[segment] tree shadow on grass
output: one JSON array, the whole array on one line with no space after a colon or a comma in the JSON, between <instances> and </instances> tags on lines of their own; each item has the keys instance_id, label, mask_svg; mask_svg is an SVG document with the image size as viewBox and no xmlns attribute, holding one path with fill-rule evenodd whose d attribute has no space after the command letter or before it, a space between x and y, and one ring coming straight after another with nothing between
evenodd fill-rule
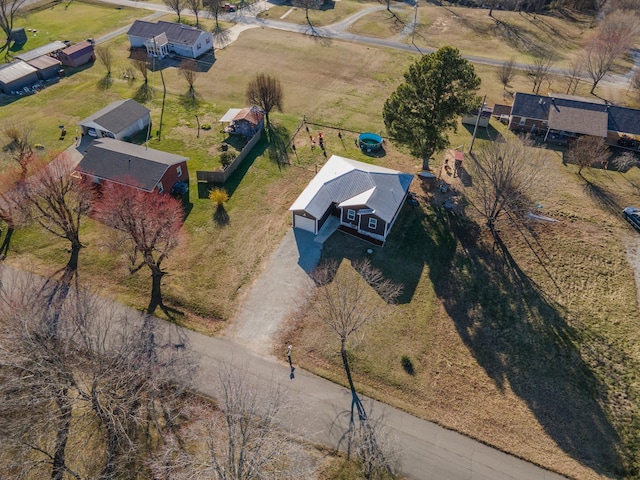
<instances>
[{"instance_id":1,"label":"tree shadow on grass","mask_svg":"<svg viewBox=\"0 0 640 480\"><path fill-rule=\"evenodd\" d=\"M615 215L619 215L623 207L617 201L613 194L605 188L594 183L581 176L585 183L583 185L583 189L588 196L590 198L602 209Z\"/></svg>"},{"instance_id":2,"label":"tree shadow on grass","mask_svg":"<svg viewBox=\"0 0 640 480\"><path fill-rule=\"evenodd\" d=\"M567 312L550 297L558 292L547 293L526 274L503 243L485 246L479 240L480 227L462 214L439 208L425 210L416 207L403 210L397 220L384 248L374 248L370 255L363 241L351 237L334 235L326 242L322 253L323 257L358 259L369 256L374 266L381 269L386 278L405 286L398 303L409 303L426 268L436 294L452 320L460 337L478 363L499 391L511 390L523 400L550 438L568 455L587 467L604 476L628 475L634 468L624 440L639 434L618 432L600 402L613 394L590 367L577 346L587 341L590 349L596 339L582 337L583 333L566 322ZM618 372L621 392L630 385L624 378L626 370ZM548 257L533 241L531 248L537 248L539 261L547 261ZM606 347L598 346L598 355L618 355ZM616 361L609 361L603 368L615 369ZM630 413L629 425L637 425L637 419Z\"/></svg>"},{"instance_id":3,"label":"tree shadow on grass","mask_svg":"<svg viewBox=\"0 0 640 480\"><path fill-rule=\"evenodd\" d=\"M279 165L290 164L290 158L289 160L290 150L289 142L291 135L287 128L281 125L276 125L272 124L268 126L266 130L268 145L269 158L274 161Z\"/></svg>"},{"instance_id":4,"label":"tree shadow on grass","mask_svg":"<svg viewBox=\"0 0 640 480\"><path fill-rule=\"evenodd\" d=\"M98 89L104 91L110 89L113 84L113 79L111 75L107 74L102 78L98 81L97 86Z\"/></svg>"},{"instance_id":5,"label":"tree shadow on grass","mask_svg":"<svg viewBox=\"0 0 640 480\"><path fill-rule=\"evenodd\" d=\"M154 89L148 82L144 82L136 91L133 97L133 99L140 103L146 103L152 100L154 95Z\"/></svg>"},{"instance_id":6,"label":"tree shadow on grass","mask_svg":"<svg viewBox=\"0 0 640 480\"><path fill-rule=\"evenodd\" d=\"M224 206L225 205L219 205L216 209L213 215L213 219L216 224L221 227L228 225L230 221L229 215Z\"/></svg>"},{"instance_id":7,"label":"tree shadow on grass","mask_svg":"<svg viewBox=\"0 0 640 480\"><path fill-rule=\"evenodd\" d=\"M438 258L436 265L429 263L429 273L438 296L442 301L461 338L476 360L500 391L510 389L525 402L539 423L559 447L574 459L601 474L610 475L624 463L618 451L620 438L598 401L607 389L583 359L576 345L581 343L581 333L568 324L564 317L568 314L547 295L520 267L499 238L495 248L488 248L464 235L465 223L435 216L430 219L430 227L439 227L444 236L425 235L424 249L438 252L427 257L428 263ZM457 243L457 248L451 248L451 243Z\"/></svg>"}]
</instances>

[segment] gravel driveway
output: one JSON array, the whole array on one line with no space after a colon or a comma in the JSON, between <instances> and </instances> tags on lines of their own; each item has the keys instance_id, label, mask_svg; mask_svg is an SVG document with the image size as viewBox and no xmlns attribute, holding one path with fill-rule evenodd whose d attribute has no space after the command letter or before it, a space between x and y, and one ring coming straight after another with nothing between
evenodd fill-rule
<instances>
[{"instance_id":1,"label":"gravel driveway","mask_svg":"<svg viewBox=\"0 0 640 480\"><path fill-rule=\"evenodd\" d=\"M238 314L230 328L226 333L227 337L234 340L259 354L270 355L273 350L273 337L285 319L289 317L307 297L311 291L311 283L308 273L314 269L319 261L322 246L311 233L291 228L287 232L280 244L268 260L263 271L244 298Z\"/></svg>"}]
</instances>

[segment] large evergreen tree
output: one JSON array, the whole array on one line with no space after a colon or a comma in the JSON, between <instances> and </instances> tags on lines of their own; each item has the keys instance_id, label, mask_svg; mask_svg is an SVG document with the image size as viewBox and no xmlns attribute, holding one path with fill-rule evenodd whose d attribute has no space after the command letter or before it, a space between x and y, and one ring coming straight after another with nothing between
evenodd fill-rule
<instances>
[{"instance_id":1,"label":"large evergreen tree","mask_svg":"<svg viewBox=\"0 0 640 480\"><path fill-rule=\"evenodd\" d=\"M411 66L404 76L405 80L387 100L383 108L383 119L389 135L394 141L406 145L412 154L423 159L423 169L429 169L429 160L435 151L446 148L450 143L446 132L451 129L456 130L459 115L466 113L480 105L480 98L474 94L480 85L480 78L476 76L472 65L462 57L457 49L446 46L431 54L423 56Z\"/></svg>"}]
</instances>

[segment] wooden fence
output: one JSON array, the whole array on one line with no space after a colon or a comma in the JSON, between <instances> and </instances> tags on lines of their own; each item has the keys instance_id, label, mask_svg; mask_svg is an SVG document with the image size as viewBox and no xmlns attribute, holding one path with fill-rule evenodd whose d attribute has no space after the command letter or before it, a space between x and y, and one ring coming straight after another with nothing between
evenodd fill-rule
<instances>
[{"instance_id":1,"label":"wooden fence","mask_svg":"<svg viewBox=\"0 0 640 480\"><path fill-rule=\"evenodd\" d=\"M239 154L227 168L214 171L196 171L197 181L200 182L224 184L232 174L244 160L252 149L257 143L260 140L263 130L260 130L250 139Z\"/></svg>"}]
</instances>

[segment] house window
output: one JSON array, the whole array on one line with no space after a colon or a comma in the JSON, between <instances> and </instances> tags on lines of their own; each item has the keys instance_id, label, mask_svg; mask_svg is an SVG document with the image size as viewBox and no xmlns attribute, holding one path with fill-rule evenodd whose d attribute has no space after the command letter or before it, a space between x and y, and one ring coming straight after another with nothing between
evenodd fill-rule
<instances>
[{"instance_id":1,"label":"house window","mask_svg":"<svg viewBox=\"0 0 640 480\"><path fill-rule=\"evenodd\" d=\"M177 176L180 177L182 176L182 171L181 166L177 166L176 168Z\"/></svg>"},{"instance_id":2,"label":"house window","mask_svg":"<svg viewBox=\"0 0 640 480\"><path fill-rule=\"evenodd\" d=\"M208 37L206 37L206 44L209 44L210 42L210 38Z\"/></svg>"},{"instance_id":3,"label":"house window","mask_svg":"<svg viewBox=\"0 0 640 480\"><path fill-rule=\"evenodd\" d=\"M163 192L163 187L162 182L159 182L157 185L158 192L161 193Z\"/></svg>"},{"instance_id":4,"label":"house window","mask_svg":"<svg viewBox=\"0 0 640 480\"><path fill-rule=\"evenodd\" d=\"M201 43L199 43L198 42L197 47L198 50L201 49Z\"/></svg>"},{"instance_id":5,"label":"house window","mask_svg":"<svg viewBox=\"0 0 640 480\"><path fill-rule=\"evenodd\" d=\"M521 117L523 118L520 118L519 124L520 126L524 126L526 122L526 118L525 117Z\"/></svg>"},{"instance_id":6,"label":"house window","mask_svg":"<svg viewBox=\"0 0 640 480\"><path fill-rule=\"evenodd\" d=\"M355 220L356 213L355 210L349 209L347 211L347 219L351 221Z\"/></svg>"},{"instance_id":7,"label":"house window","mask_svg":"<svg viewBox=\"0 0 640 480\"><path fill-rule=\"evenodd\" d=\"M368 228L372 230L375 230L377 227L377 219L375 218L369 218L368 224Z\"/></svg>"}]
</instances>

